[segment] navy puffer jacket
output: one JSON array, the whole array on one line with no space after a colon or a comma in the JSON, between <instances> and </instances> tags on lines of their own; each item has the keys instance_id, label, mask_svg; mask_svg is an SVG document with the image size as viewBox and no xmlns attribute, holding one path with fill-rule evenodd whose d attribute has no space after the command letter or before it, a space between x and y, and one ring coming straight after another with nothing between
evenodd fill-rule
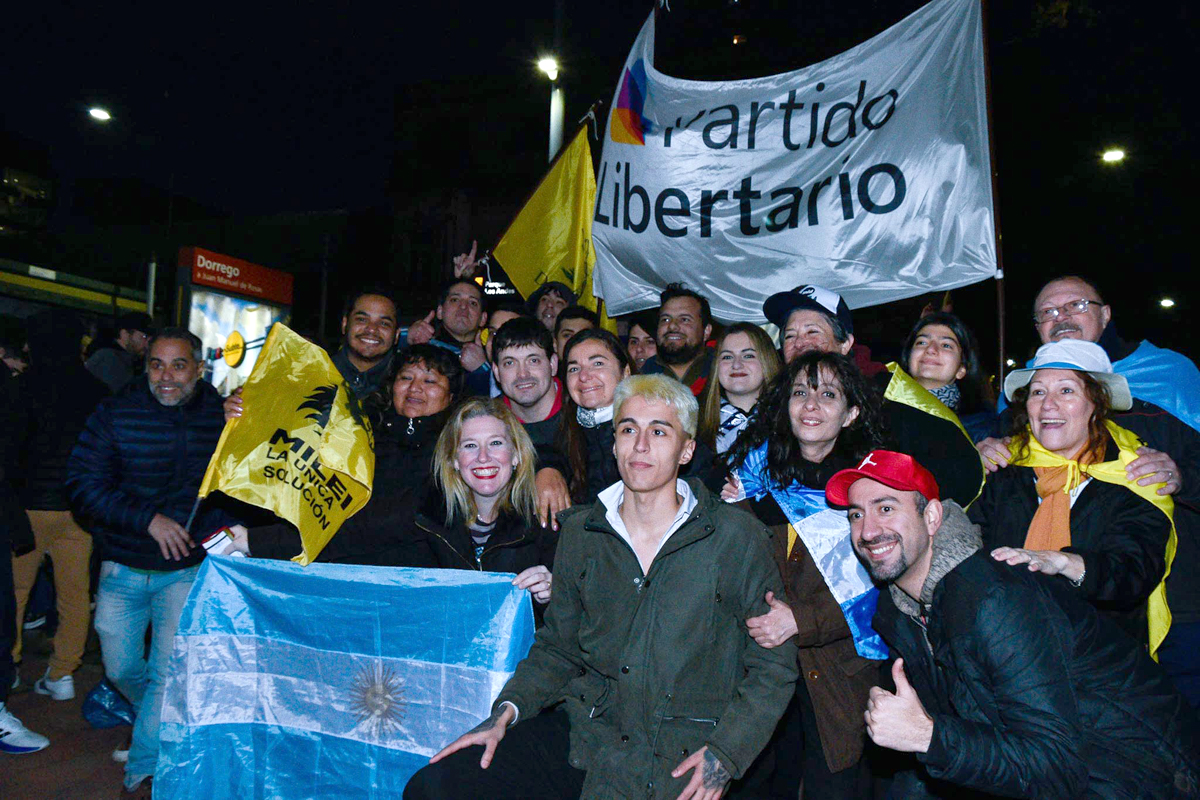
<instances>
[{"instance_id":1,"label":"navy puffer jacket","mask_svg":"<svg viewBox=\"0 0 1200 800\"><path fill-rule=\"evenodd\" d=\"M103 558L134 568L168 571L192 566L202 559L204 551L199 546L181 561L167 561L147 529L155 514L161 513L183 525L188 520L210 458L214 452L223 427L222 399L210 383L200 380L192 397L180 407L167 407L157 402L144 381L136 381L116 396L105 399L90 416L71 455L66 482L74 511L84 519L84 526L98 538ZM195 541L232 520L210 500L204 501L190 530Z\"/></svg>"}]
</instances>

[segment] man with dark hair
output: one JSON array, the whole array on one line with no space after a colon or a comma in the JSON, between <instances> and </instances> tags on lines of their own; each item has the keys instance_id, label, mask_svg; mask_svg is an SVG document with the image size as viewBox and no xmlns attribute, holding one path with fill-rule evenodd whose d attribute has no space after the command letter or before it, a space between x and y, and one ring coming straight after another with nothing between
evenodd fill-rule
<instances>
[{"instance_id":1,"label":"man with dark hair","mask_svg":"<svg viewBox=\"0 0 1200 800\"><path fill-rule=\"evenodd\" d=\"M553 330L553 337L556 353L561 363L565 345L574 335L580 331L599 327L599 319L596 313L580 305L573 305L565 308L558 315Z\"/></svg>"},{"instance_id":2,"label":"man with dark hair","mask_svg":"<svg viewBox=\"0 0 1200 800\"><path fill-rule=\"evenodd\" d=\"M352 391L360 400L379 389L387 375L391 363L392 353L399 336L397 308L390 289L380 286L368 286L357 289L346 297L341 325L343 339L341 348L333 355L332 360Z\"/></svg>"},{"instance_id":3,"label":"man with dark hair","mask_svg":"<svg viewBox=\"0 0 1200 800\"><path fill-rule=\"evenodd\" d=\"M1137 449L1138 457L1126 465L1127 476L1143 485L1164 483L1158 494L1174 494L1178 547L1166 582L1167 600L1172 616L1170 631L1159 652L1160 661L1194 708L1200 708L1200 534L1200 372L1191 360L1176 352L1154 346L1147 341L1128 343L1117 334L1110 305L1106 304L1094 283L1082 277L1070 275L1051 279L1039 292L1033 305L1033 322L1043 344L1071 338L1100 344L1112 362L1113 371L1125 377L1134 399L1132 409L1110 415L1115 423L1135 433L1148 446ZM1006 439L986 438L977 445L989 471L1006 467L1011 459Z\"/></svg>"},{"instance_id":4,"label":"man with dark hair","mask_svg":"<svg viewBox=\"0 0 1200 800\"><path fill-rule=\"evenodd\" d=\"M401 348L413 344L429 343L446 348L459 356L460 363L467 373L467 392L472 395L489 396L491 379L487 355L482 343L482 332L488 319L486 299L481 286L471 279L457 278L445 284L440 294L438 306L425 317L409 327L401 342Z\"/></svg>"},{"instance_id":5,"label":"man with dark hair","mask_svg":"<svg viewBox=\"0 0 1200 800\"><path fill-rule=\"evenodd\" d=\"M115 322L116 333L114 339L97 347L84 364L90 372L106 384L113 393L119 392L134 377L145 354L148 340L154 333L151 317L144 312L129 312L118 317Z\"/></svg>"},{"instance_id":6,"label":"man with dark hair","mask_svg":"<svg viewBox=\"0 0 1200 800\"><path fill-rule=\"evenodd\" d=\"M657 354L644 362L642 374L665 374L678 380L690 388L694 396L699 396L707 382L713 361L712 353L706 344L712 333L711 309L707 299L680 283L671 283L661 292L656 338Z\"/></svg>"},{"instance_id":7,"label":"man with dark hair","mask_svg":"<svg viewBox=\"0 0 1200 800\"><path fill-rule=\"evenodd\" d=\"M614 400L615 455L621 480L603 492L595 504L567 514L556 554L554 595L532 648L501 692L489 718L438 753L406 786L405 798L566 797L679 797L714 800L749 766L770 737L792 691L797 669L794 643L764 649L746 634L743 619L765 612L768 592L781 593L780 576L770 553L770 534L749 515L717 500L699 482L678 479L679 468L692 457L699 404L686 388L663 376L634 376L619 383Z\"/></svg>"},{"instance_id":8,"label":"man with dark hair","mask_svg":"<svg viewBox=\"0 0 1200 800\"><path fill-rule=\"evenodd\" d=\"M893 789L895 796L963 797L967 788L989 796L1179 798L1200 796L1200 734L1194 713L1146 652L1065 582L997 561L981 548L980 533L955 502L941 502L935 478L909 455L876 449L855 468L836 473L825 488L830 505L848 507L853 545L875 581L885 584L872 625L899 657L891 668L895 691L873 687L865 714L869 737L879 746L916 755L920 772L902 777ZM899 791L911 777L925 783L921 794Z\"/></svg>"},{"instance_id":9,"label":"man with dark hair","mask_svg":"<svg viewBox=\"0 0 1200 800\"><path fill-rule=\"evenodd\" d=\"M566 285L557 281L547 281L537 288L528 300L528 312L549 330L553 331L559 313L568 306L575 305L578 301L576 294Z\"/></svg>"},{"instance_id":10,"label":"man with dark hair","mask_svg":"<svg viewBox=\"0 0 1200 800\"><path fill-rule=\"evenodd\" d=\"M534 446L538 456L537 484L539 513L543 525L554 525L557 514L571 505L569 490L564 476L568 473L567 463L555 445L559 430L564 389L557 378L558 360L550 333L541 323L529 317L518 317L504 324L491 342L493 357L493 373L501 389L503 400L522 423Z\"/></svg>"},{"instance_id":11,"label":"man with dark hair","mask_svg":"<svg viewBox=\"0 0 1200 800\"><path fill-rule=\"evenodd\" d=\"M184 527L193 513L201 482L224 426L221 398L210 384L202 380L201 341L184 328L165 328L149 341L145 382L101 403L88 419L70 458L66 482L73 508L97 541L102 560L95 618L107 676L134 705L137 713L124 781L126 791L135 792L155 771L164 683L179 615L205 551L195 543L230 520L208 499L201 505L189 529ZM145 657L146 626L153 628L149 659Z\"/></svg>"}]
</instances>

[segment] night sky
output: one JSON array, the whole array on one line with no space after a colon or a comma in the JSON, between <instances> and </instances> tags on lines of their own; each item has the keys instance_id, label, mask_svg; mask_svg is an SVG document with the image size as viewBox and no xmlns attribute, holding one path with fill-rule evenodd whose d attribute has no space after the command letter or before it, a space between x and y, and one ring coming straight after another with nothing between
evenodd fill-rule
<instances>
[{"instance_id":1,"label":"night sky","mask_svg":"<svg viewBox=\"0 0 1200 800\"><path fill-rule=\"evenodd\" d=\"M229 218L382 206L415 179L427 190L446 164L447 190L474 179L473 190L511 198L527 195L544 163L548 88L532 64L553 43L554 0L528 0L522 3L441 3L332 7L313 3L268 10L219 3L196 7L113 4L82 9L53 4L9 4L4 15L4 130L48 150L50 168L68 198L75 183L98 177L127 177L185 196L213 215ZM1044 275L1076 271L1098 277L1127 336L1191 351L1182 322L1190 312L1196 173L1194 96L1195 12L1185 3L990 2L992 71L1002 244L1007 280L1011 352L1021 354L1032 342L1026 309ZM660 23L658 68L685 78L723 78L766 74L810 64L877 32L920 5L913 2L772 2L768 0L672 0ZM609 100L621 62L652 5L644 0L586 4L565 2L563 70L569 128L595 99ZM969 314L985 341L994 336L995 288L989 284L956 293L956 308ZM1116 168L1100 164L1100 152L1113 145L1125 148L1128 160ZM85 116L90 104L103 104L116 118L105 128ZM56 229L88 223L69 208L58 209ZM495 101L476 105L459 88L484 86ZM1179 304L1169 313L1158 308L1156 299L1169 293ZM747 37L746 45L729 45L732 32Z\"/></svg>"}]
</instances>

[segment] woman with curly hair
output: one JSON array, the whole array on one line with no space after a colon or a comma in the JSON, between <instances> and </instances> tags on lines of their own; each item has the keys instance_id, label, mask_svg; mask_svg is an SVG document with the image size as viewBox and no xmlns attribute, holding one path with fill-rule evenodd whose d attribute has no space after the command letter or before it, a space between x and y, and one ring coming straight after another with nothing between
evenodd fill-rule
<instances>
[{"instance_id":1,"label":"woman with curly hair","mask_svg":"<svg viewBox=\"0 0 1200 800\"><path fill-rule=\"evenodd\" d=\"M880 399L860 370L842 354L811 351L797 356L760 397L756 413L730 453L732 479L723 492L724 498L747 497L754 512L774 532L775 554L784 579L786 598L767 597L770 613L747 620L749 633L761 646L773 648L796 636L802 676L794 700L745 788L752 793L795 797L803 780L806 797L870 797L870 775L862 758L866 739L863 713L871 687L877 684L879 659L887 658L887 649L869 624L876 594L869 577L853 553L846 513L826 506L824 486L836 471L854 466L883 440Z\"/></svg>"}]
</instances>

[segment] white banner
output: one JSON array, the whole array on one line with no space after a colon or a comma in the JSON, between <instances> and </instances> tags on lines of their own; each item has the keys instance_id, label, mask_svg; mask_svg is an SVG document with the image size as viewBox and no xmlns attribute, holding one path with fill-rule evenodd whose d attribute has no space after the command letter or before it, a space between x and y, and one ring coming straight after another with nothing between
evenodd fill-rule
<instances>
[{"instance_id":1,"label":"white banner","mask_svg":"<svg viewBox=\"0 0 1200 800\"><path fill-rule=\"evenodd\" d=\"M681 281L708 296L717 319L763 321L762 304L768 295L809 282L839 291L853 309L979 282L997 274L979 0L935 0L869 41L816 65L782 75L727 82L700 82L672 78L653 69L654 17L646 22L629 55L611 107L599 173L592 232L597 258L595 289L613 316L657 305L659 291L670 281Z\"/></svg>"}]
</instances>

